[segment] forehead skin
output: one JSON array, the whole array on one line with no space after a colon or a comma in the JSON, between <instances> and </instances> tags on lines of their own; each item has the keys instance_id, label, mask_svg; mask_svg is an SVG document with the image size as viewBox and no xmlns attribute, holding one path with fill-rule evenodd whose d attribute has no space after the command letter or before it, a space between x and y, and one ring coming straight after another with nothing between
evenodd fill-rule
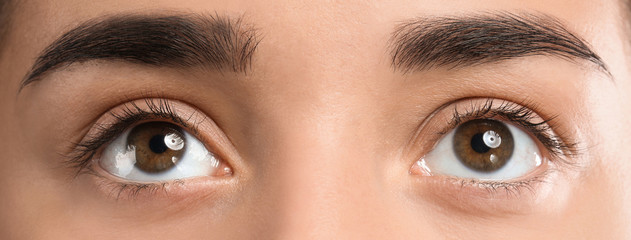
<instances>
[{"instance_id":1,"label":"forehead skin","mask_svg":"<svg viewBox=\"0 0 631 240\"><path fill-rule=\"evenodd\" d=\"M5 143L0 146L0 233L14 238L65 239L71 238L190 239L204 238L235 239L382 239L476 239L618 239L630 239L631 193L624 187L631 185L631 147L631 106L628 95L631 90L631 54L617 1L517 1L493 0L449 1L192 1L65 1L18 1L0 58L0 137ZM452 98L477 96L505 98L527 92L550 115L559 115L565 130L583 141L585 152L577 169L564 171L552 187L540 189L526 211L516 199L508 214L478 216L438 204L431 194L419 191L407 171L412 162L405 159L404 143L425 116ZM192 194L167 207L158 200L144 207L141 202L104 200L83 177L72 182L71 171L63 169L58 153L66 146L57 142L80 140L95 119L125 98L154 94L142 89L148 82L161 85L160 94L192 104L211 115L237 149L244 163L231 163L244 172L240 185L224 192ZM153 68L118 62L102 62L73 65L18 93L21 82L40 53L61 34L92 18L121 13L180 13L221 14L240 17L260 34L261 39L249 74L211 73L197 69ZM392 70L387 42L398 23L417 17L452 16L490 12L541 13L557 17L571 31L582 37L605 62L613 79L588 65L542 56L456 71L441 70L405 75ZM485 80L506 77L507 84ZM506 75L500 68L512 69Z\"/></svg>"}]
</instances>

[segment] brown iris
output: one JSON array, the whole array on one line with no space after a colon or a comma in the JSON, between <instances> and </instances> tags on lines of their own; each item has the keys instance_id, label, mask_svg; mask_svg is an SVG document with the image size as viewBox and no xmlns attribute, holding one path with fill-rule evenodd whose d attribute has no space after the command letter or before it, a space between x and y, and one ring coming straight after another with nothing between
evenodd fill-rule
<instances>
[{"instance_id":1,"label":"brown iris","mask_svg":"<svg viewBox=\"0 0 631 240\"><path fill-rule=\"evenodd\" d=\"M484 172L488 172L496 170L505 165L512 155L514 146L514 141L511 133L507 126L503 123L498 121L485 119L479 119L466 122L462 124L456 129L453 142L454 150L459 160L467 167L474 170Z\"/></svg>"},{"instance_id":2,"label":"brown iris","mask_svg":"<svg viewBox=\"0 0 631 240\"><path fill-rule=\"evenodd\" d=\"M158 173L170 169L175 166L182 156L185 151L184 135L178 126L163 122L150 122L139 125L132 129L127 139L127 147L135 149L135 157L136 159L135 166L143 171L151 173Z\"/></svg>"}]
</instances>

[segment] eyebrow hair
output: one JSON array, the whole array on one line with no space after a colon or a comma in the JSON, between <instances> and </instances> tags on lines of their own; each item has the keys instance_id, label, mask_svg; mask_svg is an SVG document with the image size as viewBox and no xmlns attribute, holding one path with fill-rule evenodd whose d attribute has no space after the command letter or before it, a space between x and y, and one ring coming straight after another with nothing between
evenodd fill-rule
<instances>
[{"instance_id":1,"label":"eyebrow hair","mask_svg":"<svg viewBox=\"0 0 631 240\"><path fill-rule=\"evenodd\" d=\"M45 73L73 63L77 63L93 60L121 60L129 62L155 66L186 67L201 65L208 66L215 70L222 70L227 69L237 72L245 72L249 67L256 48L259 42L258 37L254 29L245 26L240 18L234 19L216 14L212 15L168 15L164 16L131 14L110 16L86 22L64 34L45 49L37 59L27 76L22 82L20 90L29 84L39 80Z\"/></svg>"},{"instance_id":2,"label":"eyebrow hair","mask_svg":"<svg viewBox=\"0 0 631 240\"><path fill-rule=\"evenodd\" d=\"M405 72L425 70L437 67L448 67L452 68L496 62L521 57L541 55L562 57L567 60L581 59L586 60L597 65L600 69L609 74L606 66L600 57L592 51L586 42L568 30L556 19L548 15L497 13L458 17L419 18L401 24L396 28L390 41L392 53L391 63L394 68Z\"/></svg>"}]
</instances>

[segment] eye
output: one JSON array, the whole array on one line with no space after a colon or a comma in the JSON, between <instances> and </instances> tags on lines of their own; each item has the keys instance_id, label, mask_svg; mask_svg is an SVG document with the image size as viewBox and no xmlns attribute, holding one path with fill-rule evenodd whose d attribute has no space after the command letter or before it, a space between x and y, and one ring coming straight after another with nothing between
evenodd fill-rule
<instances>
[{"instance_id":1,"label":"eye","mask_svg":"<svg viewBox=\"0 0 631 240\"><path fill-rule=\"evenodd\" d=\"M488 180L492 181L516 179L524 176L542 164L542 158L538 146L530 135L512 125L490 119L478 119L463 123L445 135L437 144L434 149L417 162L415 167L420 169L427 175L443 175L481 180Z\"/></svg>"},{"instance_id":2,"label":"eye","mask_svg":"<svg viewBox=\"0 0 631 240\"><path fill-rule=\"evenodd\" d=\"M106 146L99 160L100 166L110 174L123 179L136 182L155 182L171 180L230 173L230 168L221 165L221 161L196 138L177 125L165 122L147 122L128 129Z\"/></svg>"}]
</instances>

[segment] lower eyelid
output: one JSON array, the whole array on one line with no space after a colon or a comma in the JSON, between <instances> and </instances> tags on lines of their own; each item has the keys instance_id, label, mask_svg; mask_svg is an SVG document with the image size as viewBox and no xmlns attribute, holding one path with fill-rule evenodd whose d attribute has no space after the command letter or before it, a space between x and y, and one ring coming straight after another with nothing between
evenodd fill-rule
<instances>
[{"instance_id":1,"label":"lower eyelid","mask_svg":"<svg viewBox=\"0 0 631 240\"><path fill-rule=\"evenodd\" d=\"M540 171L542 172L533 173L527 178L509 182L483 181L457 178L445 176L419 177L413 177L412 184L414 190L411 197L424 200L431 204L444 209L448 212L456 212L482 218L487 217L510 216L522 214L527 214L532 211L536 211L541 204L545 204L541 199L548 199L553 191L549 190L555 187L553 183L558 177L555 171Z\"/></svg>"},{"instance_id":2,"label":"lower eyelid","mask_svg":"<svg viewBox=\"0 0 631 240\"><path fill-rule=\"evenodd\" d=\"M148 183L142 183L129 181L124 179L120 179L106 172L101 168L97 166L92 168L92 174L85 174L86 181L92 182L96 185L96 189L107 198L113 200L132 201L155 201L160 199L181 201L201 193L202 195L213 194L217 191L222 191L235 184L237 179L231 178L219 178L199 177L183 179L178 179L160 182Z\"/></svg>"},{"instance_id":3,"label":"lower eyelid","mask_svg":"<svg viewBox=\"0 0 631 240\"><path fill-rule=\"evenodd\" d=\"M427 173L423 166L416 164L410 170L411 174L417 175L417 178L439 179L445 183L456 185L462 189L481 197L499 199L514 197L521 197L522 194L535 194L537 189L538 184L546 182L550 174L556 171L556 167L551 162L544 160L540 166L534 170L521 177L516 179L500 180L490 180L470 178L463 178L446 175L434 174Z\"/></svg>"}]
</instances>

